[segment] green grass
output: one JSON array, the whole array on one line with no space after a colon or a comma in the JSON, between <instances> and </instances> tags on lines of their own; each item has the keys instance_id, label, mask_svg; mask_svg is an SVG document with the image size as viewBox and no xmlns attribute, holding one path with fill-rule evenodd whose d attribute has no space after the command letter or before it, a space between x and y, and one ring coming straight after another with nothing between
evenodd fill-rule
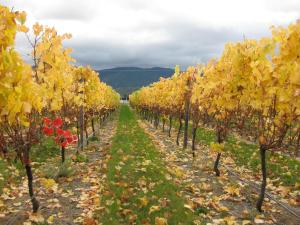
<instances>
[{"instance_id":1,"label":"green grass","mask_svg":"<svg viewBox=\"0 0 300 225\"><path fill-rule=\"evenodd\" d=\"M167 172L159 153L148 136L138 125L135 114L130 110L128 106L124 105L121 108L117 132L114 138L110 154L111 158L108 164L108 175L107 173L108 184L107 191L102 200L102 205L107 205L106 209L100 217L101 224L130 224L134 221L138 224L155 223L155 217L163 217L168 219L168 224L192 224L195 216L190 210L185 208L183 198L179 196L180 187L171 181L166 179ZM162 209L149 214L150 206L159 206L160 204ZM150 201L146 204L142 205L140 198L144 198ZM165 205L161 205L163 199L167 199L168 203Z\"/></svg>"},{"instance_id":2,"label":"green grass","mask_svg":"<svg viewBox=\"0 0 300 225\"><path fill-rule=\"evenodd\" d=\"M33 162L39 162L39 163L48 161L49 159L54 157L60 154L60 149L52 138L48 137L44 137L41 141L41 143L39 144L34 145L31 149L31 158Z\"/></svg>"}]
</instances>

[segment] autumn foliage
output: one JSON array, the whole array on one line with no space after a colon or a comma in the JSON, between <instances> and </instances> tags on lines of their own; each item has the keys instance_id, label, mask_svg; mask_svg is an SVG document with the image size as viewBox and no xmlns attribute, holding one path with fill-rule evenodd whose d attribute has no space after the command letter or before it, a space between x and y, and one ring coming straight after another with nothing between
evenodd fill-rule
<instances>
[{"instance_id":1,"label":"autumn foliage","mask_svg":"<svg viewBox=\"0 0 300 225\"><path fill-rule=\"evenodd\" d=\"M69 130L65 130L61 129L63 122L61 118L57 118L52 121L52 120L48 118L44 118L44 123L43 132L45 135L50 136L54 135L55 141L57 144L64 148L71 144L75 144L77 141L77 135L73 135Z\"/></svg>"},{"instance_id":2,"label":"autumn foliage","mask_svg":"<svg viewBox=\"0 0 300 225\"><path fill-rule=\"evenodd\" d=\"M30 30L25 24L26 20L26 13L11 10L7 7L0 5L0 139L6 140L0 143L0 153L7 155L7 149L12 148L25 167L28 180L29 193L34 213L38 210L39 204L34 194L33 183L33 176L30 157L30 150L33 145L40 142L43 135L53 136L57 144L61 146L63 162L64 160L64 150L68 145L76 143L78 137L65 129L71 124L78 124L80 108L85 122L84 127L88 127L88 121L95 117L103 117L116 109L119 105L119 94L107 85L100 81L99 75L89 67L78 67L73 65L75 61L70 54L72 49L63 47L63 41L70 39L72 34L60 34L52 27L44 26L36 22ZM26 35L32 50L31 54L33 66L25 63L15 48L15 38L18 31ZM63 121L68 121L63 130ZM58 118L49 120L49 116Z\"/></svg>"},{"instance_id":3,"label":"autumn foliage","mask_svg":"<svg viewBox=\"0 0 300 225\"><path fill-rule=\"evenodd\" d=\"M177 69L171 78L161 80L135 92L130 97L130 104L139 110L143 116L158 114L165 116L179 118L179 131L182 125L181 121L186 112L192 116L193 126L193 140L199 122L214 129L216 134L216 143L210 145L217 155L214 168L216 175L220 175L218 167L223 149L223 144L226 140L229 133L236 133L258 144L261 158L262 183L260 196L256 208L261 211L267 182L266 161L266 151L282 151L288 147L292 148L298 156L300 148L300 59L299 53L300 49L300 20L286 27L272 28L272 37L259 40L246 40L239 42L226 44L220 59L212 59L205 65L198 65L194 67L188 67L186 71L179 73ZM191 86L187 85L187 81L192 81Z\"/></svg>"}]
</instances>

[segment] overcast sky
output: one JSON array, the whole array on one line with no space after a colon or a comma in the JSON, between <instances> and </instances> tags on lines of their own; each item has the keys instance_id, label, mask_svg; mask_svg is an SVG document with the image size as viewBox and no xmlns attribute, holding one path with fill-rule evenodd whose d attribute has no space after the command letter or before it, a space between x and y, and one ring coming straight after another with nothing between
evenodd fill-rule
<instances>
[{"instance_id":1,"label":"overcast sky","mask_svg":"<svg viewBox=\"0 0 300 225\"><path fill-rule=\"evenodd\" d=\"M73 48L72 56L76 59L78 64L85 65L89 64L95 69L109 68L119 66L129 66L150 67L154 66L173 67L178 64L184 67L198 63L206 62L213 57L219 57L226 42L242 40L244 38L258 38L270 35L270 25L285 26L300 18L300 0L294 0L155 0L16 0L0 0L3 5L14 7L14 10L24 10L28 13L27 23L28 27L37 22L46 25L53 26L61 33L67 32L72 33L73 38L65 42L65 46ZM23 33L17 37L17 48L24 58L31 51Z\"/></svg>"}]
</instances>

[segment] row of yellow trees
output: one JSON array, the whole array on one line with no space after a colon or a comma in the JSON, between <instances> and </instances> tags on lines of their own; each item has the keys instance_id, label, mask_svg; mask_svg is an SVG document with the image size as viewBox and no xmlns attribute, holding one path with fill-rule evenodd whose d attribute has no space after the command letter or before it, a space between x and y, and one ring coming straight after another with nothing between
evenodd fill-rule
<instances>
[{"instance_id":1,"label":"row of yellow trees","mask_svg":"<svg viewBox=\"0 0 300 225\"><path fill-rule=\"evenodd\" d=\"M96 117L101 119L118 107L120 96L111 87L100 81L99 75L89 67L78 67L74 66L75 60L70 56L71 50L62 46L63 41L72 37L70 34L59 35L55 29L37 24L35 24L30 31L25 25L26 17L26 12L15 12L4 6L0 5L0 153L6 154L12 148L25 166L28 179L29 192L33 207L34 212L38 210L39 204L34 194L32 184L32 173L30 161L30 149L33 144L38 143L43 135L42 129L43 129L46 116L48 122L50 119L59 118L58 122L63 121L64 130L69 126L77 123L82 130L86 129L88 120L92 120ZM15 37L17 32L24 32L32 48L31 57L32 55L33 65L29 65L23 61L19 54L15 49ZM83 141L83 130L80 139Z\"/></svg>"},{"instance_id":2,"label":"row of yellow trees","mask_svg":"<svg viewBox=\"0 0 300 225\"><path fill-rule=\"evenodd\" d=\"M192 121L193 138L192 143L194 149L196 132L199 122L214 128L216 133L216 143L210 147L218 152L214 168L216 175L220 175L218 165L221 155L221 151L224 147L223 143L229 132L234 132L246 137L250 137L259 144L260 150L262 174L261 192L257 204L257 209L261 211L266 185L266 150L277 150L285 146L293 147L298 154L300 150L300 46L300 20L285 28L281 27L277 28L273 27L271 37L258 40L246 40L239 42L226 44L220 59L213 59L206 64L187 68L185 72L180 72L178 66L175 70L175 74L170 78L161 80L149 86L134 92L130 97L130 104L135 107L147 118L154 118L155 122L160 119L165 120L168 116L171 125L173 117L179 119L179 133L182 126L182 119L185 119L184 147L187 147L187 131L189 116Z\"/></svg>"}]
</instances>

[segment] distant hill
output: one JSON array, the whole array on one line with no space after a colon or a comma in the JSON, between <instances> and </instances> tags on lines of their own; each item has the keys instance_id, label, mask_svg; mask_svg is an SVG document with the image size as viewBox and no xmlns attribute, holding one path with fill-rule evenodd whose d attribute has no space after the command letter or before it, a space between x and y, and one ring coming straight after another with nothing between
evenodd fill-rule
<instances>
[{"instance_id":1,"label":"distant hill","mask_svg":"<svg viewBox=\"0 0 300 225\"><path fill-rule=\"evenodd\" d=\"M128 67L116 67L118 68L106 69L98 71L100 73L100 77L102 81L108 84L118 91L122 96L130 94L133 91L138 89L143 86L146 86L154 82L159 80L160 77L169 77L174 74L174 70L169 68L165 68L157 67L150 68Z\"/></svg>"}]
</instances>

